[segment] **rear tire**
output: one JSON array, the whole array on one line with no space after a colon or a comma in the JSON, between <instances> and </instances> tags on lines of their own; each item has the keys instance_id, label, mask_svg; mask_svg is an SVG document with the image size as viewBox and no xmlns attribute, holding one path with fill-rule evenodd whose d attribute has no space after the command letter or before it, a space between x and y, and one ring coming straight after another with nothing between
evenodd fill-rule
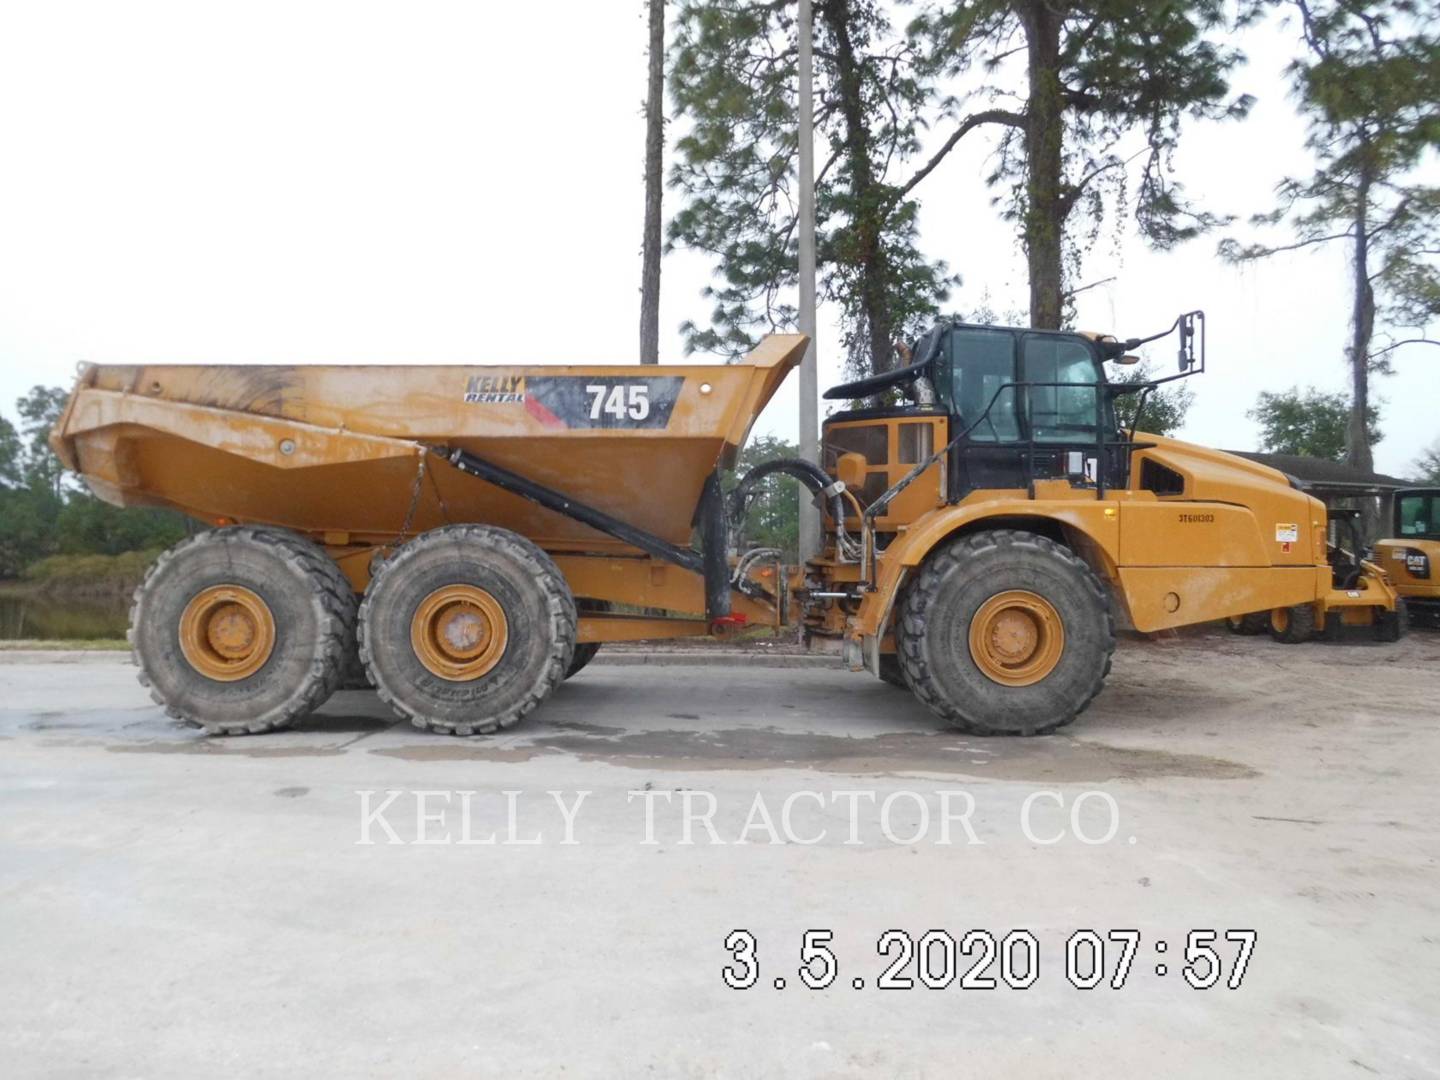
<instances>
[{"instance_id":1,"label":"rear tire","mask_svg":"<svg viewBox=\"0 0 1440 1080\"><path fill-rule=\"evenodd\" d=\"M550 695L563 679L574 659L577 615L568 585L553 561L532 542L508 530L481 525L455 525L432 530L402 546L373 576L360 609L360 655L379 694L397 713L419 728L457 735L485 734L517 723Z\"/></svg>"},{"instance_id":2,"label":"rear tire","mask_svg":"<svg viewBox=\"0 0 1440 1080\"><path fill-rule=\"evenodd\" d=\"M255 734L284 728L322 705L340 684L347 654L354 649L355 599L343 574L318 546L296 534L277 528L239 526L208 531L179 543L160 556L134 594L128 635L141 682L169 716L215 735Z\"/></svg>"},{"instance_id":3,"label":"rear tire","mask_svg":"<svg viewBox=\"0 0 1440 1080\"><path fill-rule=\"evenodd\" d=\"M1268 631L1274 641L1286 644L1299 644L1310 640L1316 634L1317 620L1314 604L1300 604L1287 608L1276 609L1268 614Z\"/></svg>"},{"instance_id":4,"label":"rear tire","mask_svg":"<svg viewBox=\"0 0 1440 1080\"><path fill-rule=\"evenodd\" d=\"M568 680L590 663L599 651L601 643L597 642L576 643L571 662L563 677Z\"/></svg>"},{"instance_id":5,"label":"rear tire","mask_svg":"<svg viewBox=\"0 0 1440 1080\"><path fill-rule=\"evenodd\" d=\"M1097 695L1109 671L1115 640L1108 594L1098 579L1072 551L1043 536L1016 530L993 530L962 536L932 553L904 594L896 630L898 654L907 684L928 708L955 727L973 734L1037 735L1049 733L1072 721ZM1016 666L1012 675L996 668L994 654L976 656L976 630L995 626L994 639L1002 654L1009 638L990 612L1010 596L1024 597L1007 627L1025 628L1025 604L1042 613L1033 619L1036 659Z\"/></svg>"},{"instance_id":6,"label":"rear tire","mask_svg":"<svg viewBox=\"0 0 1440 1080\"><path fill-rule=\"evenodd\" d=\"M591 662L600 649L601 642L577 643L572 661L565 674L566 681L576 674ZM577 615L609 613L612 609L612 605L609 601L588 599L576 599Z\"/></svg>"},{"instance_id":7,"label":"rear tire","mask_svg":"<svg viewBox=\"0 0 1440 1080\"><path fill-rule=\"evenodd\" d=\"M1269 622L1269 615L1266 611L1236 616L1227 617L1225 621L1227 627L1232 633L1243 636L1255 636L1266 632Z\"/></svg>"}]
</instances>

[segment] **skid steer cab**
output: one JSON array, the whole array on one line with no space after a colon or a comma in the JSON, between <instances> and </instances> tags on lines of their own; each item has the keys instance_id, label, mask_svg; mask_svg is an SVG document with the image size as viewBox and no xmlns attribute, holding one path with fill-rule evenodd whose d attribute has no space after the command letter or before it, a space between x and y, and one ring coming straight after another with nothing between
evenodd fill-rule
<instances>
[{"instance_id":1,"label":"skid steer cab","mask_svg":"<svg viewBox=\"0 0 1440 1080\"><path fill-rule=\"evenodd\" d=\"M1143 432L1144 406L1155 386L1205 371L1204 315L1195 310L1151 337L1123 340L1103 335L942 322L916 342L904 367L829 389L825 398L849 403L823 425L823 467L844 492L828 502L831 541L795 593L811 637L836 641L851 665L911 691L950 724L975 733L1037 734L1052 731L1074 719L1098 693L1110 668L1117 624L1148 632L1264 611L1286 625L1285 640L1300 641L1333 616L1394 621L1396 594L1379 570L1367 563L1340 588L1327 558L1325 508L1274 470L1227 454ZM1176 369L1161 379L1111 384L1106 365L1135 363L1135 349L1173 335L1178 346ZM1121 427L1116 405L1129 396L1130 427Z\"/></svg>"},{"instance_id":2,"label":"skid steer cab","mask_svg":"<svg viewBox=\"0 0 1440 1080\"><path fill-rule=\"evenodd\" d=\"M1408 613L1412 625L1440 629L1440 487L1397 490L1394 496L1394 509L1389 538L1378 540L1374 546L1376 561L1394 581L1396 590L1408 606Z\"/></svg>"}]
</instances>

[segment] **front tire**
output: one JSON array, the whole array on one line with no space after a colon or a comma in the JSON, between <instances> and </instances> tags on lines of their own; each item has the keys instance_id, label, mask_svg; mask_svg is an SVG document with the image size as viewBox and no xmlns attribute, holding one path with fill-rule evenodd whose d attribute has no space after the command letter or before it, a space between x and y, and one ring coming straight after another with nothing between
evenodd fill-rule
<instances>
[{"instance_id":1,"label":"front tire","mask_svg":"<svg viewBox=\"0 0 1440 1080\"><path fill-rule=\"evenodd\" d=\"M904 690L910 689L905 681L901 664L897 654L882 653L879 657L879 676L880 680L893 687Z\"/></svg>"},{"instance_id":2,"label":"front tire","mask_svg":"<svg viewBox=\"0 0 1440 1080\"><path fill-rule=\"evenodd\" d=\"M319 547L296 534L277 528L239 526L208 531L179 543L160 556L135 593L128 635L141 682L171 717L215 735L253 734L282 729L321 706L340 684L347 654L352 650L356 602L344 575Z\"/></svg>"},{"instance_id":3,"label":"front tire","mask_svg":"<svg viewBox=\"0 0 1440 1080\"><path fill-rule=\"evenodd\" d=\"M1404 637L1409 627L1409 615L1406 600L1402 597L1397 597L1394 611L1377 610L1374 626L1374 635L1376 640L1383 643L1396 643Z\"/></svg>"},{"instance_id":4,"label":"front tire","mask_svg":"<svg viewBox=\"0 0 1440 1080\"><path fill-rule=\"evenodd\" d=\"M993 530L962 536L931 554L904 595L896 631L898 654L907 684L930 709L953 726L973 734L1037 735L1049 733L1071 722L1098 693L1109 671L1115 640L1108 594L1098 579L1071 550L1043 536L1017 530Z\"/></svg>"},{"instance_id":5,"label":"front tire","mask_svg":"<svg viewBox=\"0 0 1440 1080\"><path fill-rule=\"evenodd\" d=\"M552 560L532 542L508 530L481 525L455 525L432 530L402 546L373 576L360 609L360 654L371 682L390 707L418 728L456 735L485 734L517 723L543 702L563 679L574 658L577 617L569 586Z\"/></svg>"}]
</instances>

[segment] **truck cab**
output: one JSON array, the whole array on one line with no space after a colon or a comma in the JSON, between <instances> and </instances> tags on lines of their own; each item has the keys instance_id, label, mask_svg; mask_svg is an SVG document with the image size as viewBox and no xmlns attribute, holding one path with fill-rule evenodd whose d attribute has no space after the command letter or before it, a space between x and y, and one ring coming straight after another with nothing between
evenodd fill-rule
<instances>
[{"instance_id":1,"label":"truck cab","mask_svg":"<svg viewBox=\"0 0 1440 1080\"><path fill-rule=\"evenodd\" d=\"M830 416L823 427L824 463L828 472L853 482L860 504L870 507L920 463L953 442L942 459L885 504L873 523L880 534L893 533L928 507L959 503L976 491L1031 492L1036 481L1057 480L1098 494L1127 485L1133 440L1116 422L1115 398L1120 394L1140 392L1141 387L1107 382L1105 361L1123 359L1125 343L1088 334L1001 327L950 321L940 323L914 345L911 365L833 388L824 395L829 400L851 400L853 406Z\"/></svg>"},{"instance_id":2,"label":"truck cab","mask_svg":"<svg viewBox=\"0 0 1440 1080\"><path fill-rule=\"evenodd\" d=\"M1367 563L1338 583L1327 556L1325 507L1276 470L1234 455L1143 431L1145 398L1160 384L1204 372L1204 313L1181 314L1166 331L1141 339L943 321L918 341L904 367L832 388L825 398L852 402L823 426L824 465L851 496L831 557L816 564L829 583L814 594L830 598L853 581L851 600L812 613L811 631L846 639L850 662L884 677L892 649L908 685L938 710L979 731L967 701L985 699L995 685L1024 686L1074 679L1070 699L1086 700L1085 671L1103 671L1111 621L1145 632L1263 612L1276 639L1297 644L1341 620L1371 624L1386 641L1394 631L1395 596L1384 576ZM1178 334L1178 371L1162 378L1112 384L1105 365L1136 362L1133 349ZM923 630L942 607L949 637L969 633L969 664L955 665ZM1118 421L1116 399L1139 395L1128 431ZM859 565L845 565L843 540L858 533ZM1064 674L1084 641L1093 654L1087 664ZM954 675L948 691L926 674L944 668ZM1054 597L1041 594L1069 574L1074 580ZM1016 713L1014 723L1024 729L1034 716ZM934 607L953 585L950 606ZM1040 694L1025 707L1043 711Z\"/></svg>"}]
</instances>

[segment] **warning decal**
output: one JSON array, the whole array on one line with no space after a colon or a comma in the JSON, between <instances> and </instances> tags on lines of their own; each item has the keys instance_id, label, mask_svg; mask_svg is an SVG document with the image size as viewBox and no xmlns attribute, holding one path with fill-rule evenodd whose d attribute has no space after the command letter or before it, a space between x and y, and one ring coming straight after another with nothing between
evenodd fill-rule
<instances>
[{"instance_id":1,"label":"warning decal","mask_svg":"<svg viewBox=\"0 0 1440 1080\"><path fill-rule=\"evenodd\" d=\"M1298 542L1298 525L1291 523L1285 524L1277 523L1275 527L1275 536L1276 542L1283 543L1293 543Z\"/></svg>"}]
</instances>

